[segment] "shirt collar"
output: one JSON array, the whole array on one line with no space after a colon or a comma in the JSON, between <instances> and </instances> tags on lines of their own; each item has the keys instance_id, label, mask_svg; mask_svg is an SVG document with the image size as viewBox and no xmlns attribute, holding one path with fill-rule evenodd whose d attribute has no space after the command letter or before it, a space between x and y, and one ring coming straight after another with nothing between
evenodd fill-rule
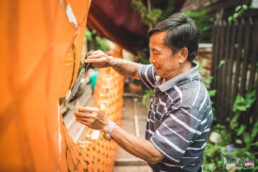
<instances>
[{"instance_id":1,"label":"shirt collar","mask_svg":"<svg viewBox=\"0 0 258 172\"><path fill-rule=\"evenodd\" d=\"M196 62L192 62L192 68L185 72L175 77L160 85L158 87L162 92L166 91L171 88L173 87L178 83L185 80L190 80L196 76L198 76L200 79L200 76L198 72L199 64ZM159 77L160 78L156 78L158 82L157 84L160 84L161 78Z\"/></svg>"}]
</instances>

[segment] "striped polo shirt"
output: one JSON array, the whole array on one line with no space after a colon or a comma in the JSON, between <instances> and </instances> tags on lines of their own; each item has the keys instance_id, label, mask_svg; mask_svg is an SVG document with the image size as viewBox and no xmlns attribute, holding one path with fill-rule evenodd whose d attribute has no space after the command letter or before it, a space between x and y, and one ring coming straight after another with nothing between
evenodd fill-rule
<instances>
[{"instance_id":1,"label":"striped polo shirt","mask_svg":"<svg viewBox=\"0 0 258 172\"><path fill-rule=\"evenodd\" d=\"M140 65L138 69L138 73L141 80L150 90L153 90L153 95L147 120L146 131L145 138L151 142L157 150L161 152L164 156L163 160L155 165L149 164L153 171L161 171L175 172L180 171L195 172L199 170L203 161L203 152L206 145L206 140L213 120L211 101L207 90L201 79L198 70L199 65L195 62L192 62L192 68L189 70L161 84L163 79L158 76L153 65Z\"/></svg>"}]
</instances>

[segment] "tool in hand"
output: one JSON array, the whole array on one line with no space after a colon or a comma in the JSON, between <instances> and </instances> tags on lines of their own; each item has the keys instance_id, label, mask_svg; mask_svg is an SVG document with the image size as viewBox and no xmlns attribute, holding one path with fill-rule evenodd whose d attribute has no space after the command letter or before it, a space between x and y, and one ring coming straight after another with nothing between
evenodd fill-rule
<instances>
[{"instance_id":1,"label":"tool in hand","mask_svg":"<svg viewBox=\"0 0 258 172\"><path fill-rule=\"evenodd\" d=\"M72 92L70 89L66 97L66 101L69 100L70 97L73 98L78 90L79 86L81 82L81 80L84 76L87 71L91 68L91 64L84 63L80 72L77 78L73 87ZM87 59L88 55L95 50L92 50L90 51L86 54L85 59Z\"/></svg>"}]
</instances>

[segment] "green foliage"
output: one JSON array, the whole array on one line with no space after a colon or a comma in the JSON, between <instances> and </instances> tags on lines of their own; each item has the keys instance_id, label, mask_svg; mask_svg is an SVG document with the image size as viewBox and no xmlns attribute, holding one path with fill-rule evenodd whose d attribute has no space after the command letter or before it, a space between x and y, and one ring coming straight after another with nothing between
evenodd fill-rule
<instances>
[{"instance_id":1,"label":"green foliage","mask_svg":"<svg viewBox=\"0 0 258 172\"><path fill-rule=\"evenodd\" d=\"M256 99L256 92L254 91L249 93L244 97L243 97L239 95L236 98L233 105L233 109L234 115L231 121L230 122L230 128L233 135L234 136L235 135L237 139L235 141L237 142L234 144L242 146L243 148L243 150L248 151L252 145L254 140L257 135L258 131L258 122L254 123L253 128L249 131L251 131L251 133L245 130L248 128L243 124L241 124L241 117L243 113L244 112L248 111L248 109L252 106ZM248 126L250 128L251 126L252 125Z\"/></svg>"},{"instance_id":2,"label":"green foliage","mask_svg":"<svg viewBox=\"0 0 258 172\"><path fill-rule=\"evenodd\" d=\"M142 104L146 105L147 109L148 110L150 109L148 109L149 107L148 106L152 97L153 93L153 90L145 90L144 93L142 100ZM150 63L147 57L146 58L146 54L142 51L138 51L140 52L137 52L138 58L138 59L134 61L141 64L150 64Z\"/></svg>"},{"instance_id":3,"label":"green foliage","mask_svg":"<svg viewBox=\"0 0 258 172\"><path fill-rule=\"evenodd\" d=\"M241 96L237 96L233 106L233 110L235 113L235 114L230 123L230 128L233 130L235 130L237 136L239 136L243 135L243 139L247 147L245 148L249 148L251 146L250 143L251 142L252 142L254 138L250 137L248 133L244 133L246 128L243 124L239 126L239 117L241 116L241 112L247 111L252 105L255 101L256 97L256 92L254 91L248 94L247 94L245 98ZM242 140L241 142L238 142L238 144L242 144ZM254 132L257 132L257 130L254 130ZM251 140L248 139L251 138Z\"/></svg>"},{"instance_id":4,"label":"green foliage","mask_svg":"<svg viewBox=\"0 0 258 172\"><path fill-rule=\"evenodd\" d=\"M90 41L92 41L92 35L95 34L91 31L90 31L88 27L86 27L84 39L85 42Z\"/></svg>"},{"instance_id":5,"label":"green foliage","mask_svg":"<svg viewBox=\"0 0 258 172\"><path fill-rule=\"evenodd\" d=\"M198 12L200 11L188 11L184 12L185 14L195 20L196 25L199 26L201 32L205 32L206 31L212 27L211 23L208 22L211 21L213 22L215 20L212 18L210 18L207 22L206 18L208 11L209 10L201 10L203 11Z\"/></svg>"},{"instance_id":6,"label":"green foliage","mask_svg":"<svg viewBox=\"0 0 258 172\"><path fill-rule=\"evenodd\" d=\"M225 149L222 145L216 144L207 143L206 147L204 151L204 157L205 157L204 161L202 165L203 167L203 171L208 172L227 172L224 161L223 156L228 156L227 150L226 152Z\"/></svg>"},{"instance_id":7,"label":"green foliage","mask_svg":"<svg viewBox=\"0 0 258 172\"><path fill-rule=\"evenodd\" d=\"M210 97L214 97L216 94L216 90L210 90L210 86L213 79L213 76L205 77L207 74L207 72L205 68L204 68L207 64L207 60L202 60L202 62L199 62L199 67L198 71L201 76L202 76L202 80L204 84L208 91ZM213 106L212 109L213 114L215 114L215 109ZM214 115L213 120L216 121L216 116L215 117ZM211 101L212 104L214 104L214 101Z\"/></svg>"},{"instance_id":8,"label":"green foliage","mask_svg":"<svg viewBox=\"0 0 258 172\"><path fill-rule=\"evenodd\" d=\"M134 61L141 64L150 64L150 63L145 53L140 51L137 52L138 58L138 59Z\"/></svg>"},{"instance_id":9,"label":"green foliage","mask_svg":"<svg viewBox=\"0 0 258 172\"><path fill-rule=\"evenodd\" d=\"M221 60L218 66L218 68L222 67L225 63L225 60Z\"/></svg>"},{"instance_id":10,"label":"green foliage","mask_svg":"<svg viewBox=\"0 0 258 172\"><path fill-rule=\"evenodd\" d=\"M195 23L198 27L200 29L201 35L200 42L207 43L207 42L210 43L211 41L212 28L214 20L214 17L212 17L208 18L207 16L208 10L204 10L200 11L187 11L183 13L193 19Z\"/></svg>"},{"instance_id":11,"label":"green foliage","mask_svg":"<svg viewBox=\"0 0 258 172\"><path fill-rule=\"evenodd\" d=\"M243 97L239 95L237 96L234 102L233 109L234 112L239 113L243 111L245 111L249 108L250 108L253 103L255 102L256 98L256 92L254 91L249 93L245 96L247 97Z\"/></svg>"},{"instance_id":12,"label":"green foliage","mask_svg":"<svg viewBox=\"0 0 258 172\"><path fill-rule=\"evenodd\" d=\"M204 161L203 165L204 171L213 172L222 172L227 171L223 158L230 158L238 161L236 163L237 167L237 171L254 171L258 170L257 165L258 159L254 157L258 155L258 153L254 150L257 150L258 144L257 140L258 128L258 120L253 124L253 128L249 128L252 127L244 125L241 121L242 114L250 109L254 103L256 99L256 92L254 91L247 94L243 97L238 95L234 102L233 109L234 115L230 122L229 128L223 125L217 124L212 126L212 130L220 134L223 140L220 144L216 144L208 143L204 152ZM235 145L234 146L234 150L229 153L226 146L231 144ZM255 164L252 168L245 166L245 162L250 161Z\"/></svg>"},{"instance_id":13,"label":"green foliage","mask_svg":"<svg viewBox=\"0 0 258 172\"><path fill-rule=\"evenodd\" d=\"M162 15L160 19L160 21L161 21L167 18L171 15L176 12L175 4L175 0L171 0L167 1L167 2L166 6L164 10L162 10Z\"/></svg>"},{"instance_id":14,"label":"green foliage","mask_svg":"<svg viewBox=\"0 0 258 172\"><path fill-rule=\"evenodd\" d=\"M143 97L142 102L144 105L147 105L152 97L153 95L153 90L145 90L145 93Z\"/></svg>"},{"instance_id":15,"label":"green foliage","mask_svg":"<svg viewBox=\"0 0 258 172\"><path fill-rule=\"evenodd\" d=\"M146 24L149 28L150 31L153 27L154 27L161 17L162 11L163 10L156 8L151 9L153 10L147 9L147 8L143 3L142 1L138 0L132 0L131 2L131 6L133 10L133 12L140 13L141 17L141 19L145 25Z\"/></svg>"},{"instance_id":16,"label":"green foliage","mask_svg":"<svg viewBox=\"0 0 258 172\"><path fill-rule=\"evenodd\" d=\"M209 96L212 97L216 95L216 90L208 90Z\"/></svg>"},{"instance_id":17,"label":"green foliage","mask_svg":"<svg viewBox=\"0 0 258 172\"><path fill-rule=\"evenodd\" d=\"M210 96L211 97L215 96L216 92L216 90L209 90L210 89L210 85L213 79L213 76L205 77L203 76L207 75L206 70L204 67L207 65L207 60L203 60L202 62L199 62L199 67L198 71L202 77L202 80L205 86L208 90Z\"/></svg>"},{"instance_id":18,"label":"green foliage","mask_svg":"<svg viewBox=\"0 0 258 172\"><path fill-rule=\"evenodd\" d=\"M107 39L103 38L99 36L96 36L96 40L95 45L94 45L96 50L102 50L104 52L108 51L110 48L110 46Z\"/></svg>"},{"instance_id":19,"label":"green foliage","mask_svg":"<svg viewBox=\"0 0 258 172\"><path fill-rule=\"evenodd\" d=\"M244 13L248 8L248 7L245 3L244 5L240 5L235 8L235 11L233 15L229 17L228 16L228 21L236 21L236 19L242 17Z\"/></svg>"},{"instance_id":20,"label":"green foliage","mask_svg":"<svg viewBox=\"0 0 258 172\"><path fill-rule=\"evenodd\" d=\"M87 42L93 41L94 45L94 49L97 50L103 50L101 51L105 52L110 49L110 46L107 39L103 38L98 35L97 34L95 31L88 27L87 27L85 32L84 41Z\"/></svg>"},{"instance_id":21,"label":"green foliage","mask_svg":"<svg viewBox=\"0 0 258 172\"><path fill-rule=\"evenodd\" d=\"M226 127L226 126L219 124L217 124L212 127L212 131L216 131L215 132L220 134L223 139L223 142L219 144L222 146L226 146L230 144L231 144L232 140L231 135L228 131Z\"/></svg>"}]
</instances>

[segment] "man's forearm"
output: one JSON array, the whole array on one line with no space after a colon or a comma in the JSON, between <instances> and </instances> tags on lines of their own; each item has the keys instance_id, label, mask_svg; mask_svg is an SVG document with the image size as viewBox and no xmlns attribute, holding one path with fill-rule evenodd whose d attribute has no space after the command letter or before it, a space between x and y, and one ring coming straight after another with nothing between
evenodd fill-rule
<instances>
[{"instance_id":1,"label":"man's forearm","mask_svg":"<svg viewBox=\"0 0 258 172\"><path fill-rule=\"evenodd\" d=\"M139 64L134 62L122 59L121 59L110 57L109 64L112 67L120 74L123 75L137 79L139 79L138 72L138 70Z\"/></svg>"},{"instance_id":2,"label":"man's forearm","mask_svg":"<svg viewBox=\"0 0 258 172\"><path fill-rule=\"evenodd\" d=\"M163 155L155 148L151 142L146 140L142 138L137 137L129 133L117 126L116 126L113 131L112 133L112 137L120 147L121 147L130 153L152 164L155 164L163 159Z\"/></svg>"}]
</instances>

